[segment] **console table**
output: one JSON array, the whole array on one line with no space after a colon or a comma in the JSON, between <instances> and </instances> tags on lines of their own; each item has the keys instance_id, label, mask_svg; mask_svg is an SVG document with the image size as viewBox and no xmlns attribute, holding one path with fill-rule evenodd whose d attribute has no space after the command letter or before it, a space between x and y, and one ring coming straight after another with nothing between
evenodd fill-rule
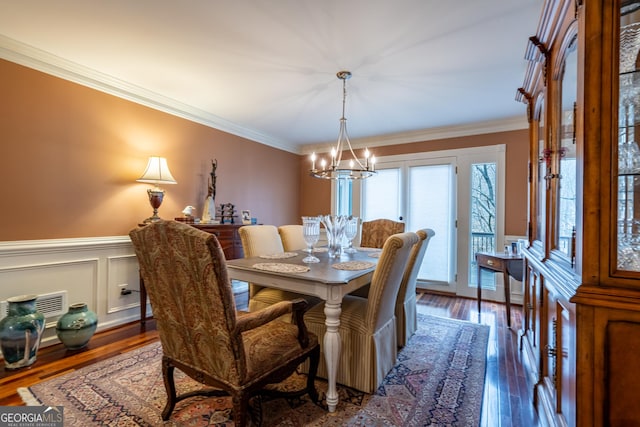
<instances>
[{"instance_id":1,"label":"console table","mask_svg":"<svg viewBox=\"0 0 640 427\"><path fill-rule=\"evenodd\" d=\"M510 286L509 277L510 276L519 281L522 281L523 275L523 256L502 253L493 253L477 252L475 256L477 264L477 291L478 315L480 318L481 306L481 271L484 269L494 272L501 272L503 276L505 295L507 322L507 326L511 328Z\"/></svg>"},{"instance_id":2,"label":"console table","mask_svg":"<svg viewBox=\"0 0 640 427\"><path fill-rule=\"evenodd\" d=\"M194 224L188 223L188 225L216 236L223 250L226 260L236 259L245 257L238 231L244 224ZM142 276L139 277L140 289L140 317L142 325L146 322L147 294Z\"/></svg>"}]
</instances>

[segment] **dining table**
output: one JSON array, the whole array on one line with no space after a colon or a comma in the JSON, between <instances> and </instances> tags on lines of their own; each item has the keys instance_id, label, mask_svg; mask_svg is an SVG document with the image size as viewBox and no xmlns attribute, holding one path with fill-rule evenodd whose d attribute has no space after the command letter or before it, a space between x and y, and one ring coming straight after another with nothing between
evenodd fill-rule
<instances>
[{"instance_id":1,"label":"dining table","mask_svg":"<svg viewBox=\"0 0 640 427\"><path fill-rule=\"evenodd\" d=\"M257 257L241 258L227 261L228 276L233 279L321 298L325 304L324 308L326 331L323 340L323 351L327 368L327 376L328 388L326 400L329 411L334 412L339 400L336 383L336 379L341 349L341 339L339 331L342 300L345 295L370 283L381 251L373 248L359 248L353 253L344 252L338 257L330 257L324 248L317 248L313 253L320 261L316 263L305 263L301 260L309 254L305 251L289 252L278 254L265 254Z\"/></svg>"}]
</instances>

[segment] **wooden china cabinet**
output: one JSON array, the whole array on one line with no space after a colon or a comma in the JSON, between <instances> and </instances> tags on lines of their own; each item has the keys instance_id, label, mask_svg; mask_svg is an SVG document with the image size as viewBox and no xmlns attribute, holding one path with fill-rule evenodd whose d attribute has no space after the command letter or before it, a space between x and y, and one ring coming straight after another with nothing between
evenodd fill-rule
<instances>
[{"instance_id":1,"label":"wooden china cabinet","mask_svg":"<svg viewBox=\"0 0 640 427\"><path fill-rule=\"evenodd\" d=\"M518 90L517 99L527 104L530 127L530 181L528 246L524 249L525 265L524 322L520 345L535 385L534 402L543 425L594 426L640 426L640 234L640 109L640 0L545 0L536 34L529 39L525 56L529 60L523 86Z\"/></svg>"}]
</instances>

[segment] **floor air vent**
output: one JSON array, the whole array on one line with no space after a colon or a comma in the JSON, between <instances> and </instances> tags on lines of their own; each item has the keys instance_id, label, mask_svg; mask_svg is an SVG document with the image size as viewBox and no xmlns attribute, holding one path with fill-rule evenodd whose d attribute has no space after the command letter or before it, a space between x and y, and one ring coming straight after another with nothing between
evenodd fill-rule
<instances>
[{"instance_id":1,"label":"floor air vent","mask_svg":"<svg viewBox=\"0 0 640 427\"><path fill-rule=\"evenodd\" d=\"M58 292L50 293L38 295L36 302L36 306L38 311L44 314L47 321L58 316L60 316L66 312L67 302L67 291L60 291ZM0 301L0 319L4 318L8 313L8 302L6 301Z\"/></svg>"}]
</instances>

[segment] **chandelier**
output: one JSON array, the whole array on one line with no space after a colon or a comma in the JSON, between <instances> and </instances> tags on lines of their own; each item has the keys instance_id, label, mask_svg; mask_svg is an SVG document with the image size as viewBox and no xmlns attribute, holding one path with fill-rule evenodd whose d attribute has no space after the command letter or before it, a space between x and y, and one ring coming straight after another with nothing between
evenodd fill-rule
<instances>
[{"instance_id":1,"label":"chandelier","mask_svg":"<svg viewBox=\"0 0 640 427\"><path fill-rule=\"evenodd\" d=\"M310 175L317 178L336 180L340 179L351 180L364 179L376 174L375 167L375 158L366 147L363 154L364 160L358 159L351 145L347 131L345 114L346 92L346 80L351 78L351 72L347 71L341 71L337 73L337 77L342 80L343 84L342 115L340 119L340 127L336 146L331 148L331 159L329 165L325 159L319 159L320 169L316 168L316 162L317 158L315 152L311 154L311 158L312 166L310 171ZM348 148L352 158L347 162L342 160L342 152Z\"/></svg>"}]
</instances>

